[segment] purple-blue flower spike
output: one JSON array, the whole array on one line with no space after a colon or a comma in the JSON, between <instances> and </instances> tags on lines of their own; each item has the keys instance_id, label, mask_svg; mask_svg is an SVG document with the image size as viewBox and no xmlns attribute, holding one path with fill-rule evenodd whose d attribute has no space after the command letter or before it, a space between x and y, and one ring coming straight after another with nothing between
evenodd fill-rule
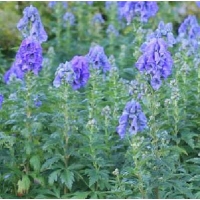
<instances>
[{"instance_id":1,"label":"purple-blue flower spike","mask_svg":"<svg viewBox=\"0 0 200 200\"><path fill-rule=\"evenodd\" d=\"M129 133L132 135L138 134L136 133L144 130L147 126L147 119L145 115L142 111L142 109L139 103L133 100L128 102L127 103L123 111L122 115L119 120L119 125L116 130L120 137L120 138L124 138L127 130L129 126Z\"/></svg>"}]
</instances>

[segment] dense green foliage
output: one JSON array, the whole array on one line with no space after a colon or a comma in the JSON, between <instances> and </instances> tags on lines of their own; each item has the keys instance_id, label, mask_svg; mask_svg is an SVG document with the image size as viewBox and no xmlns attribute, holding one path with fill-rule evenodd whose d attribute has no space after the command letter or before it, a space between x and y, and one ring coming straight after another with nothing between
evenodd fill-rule
<instances>
[{"instance_id":1,"label":"dense green foliage","mask_svg":"<svg viewBox=\"0 0 200 200\"><path fill-rule=\"evenodd\" d=\"M108 198L112 199L125 198L200 198L200 133L200 109L199 105L200 91L200 72L198 52L188 57L185 50L180 51L180 45L169 48L174 61L172 76L164 81L160 89L155 92L145 77L135 67L135 63L141 54L140 48L150 30L155 30L162 19L165 23L172 22L175 36L180 23L188 13L193 13L199 9L194 2L158 2L159 10L156 16L143 25L135 19L128 27L125 23L120 23L116 16L116 6L106 11L104 2L94 2L92 6L84 2L68 2L67 11L74 13L76 21L74 25L64 24L62 17L67 10L60 4L53 8L49 8L47 2L32 2L32 5L38 8L43 23L48 35L48 41L42 44L43 50L43 68L37 77L27 72L24 82L16 81L6 85L3 80L3 75L10 67L21 41L21 35L16 26L22 15L23 9L31 2L0 2L0 24L3 29L0 33L1 38L0 45L0 93L4 95L4 101L0 110L0 198L76 198L80 199L91 198ZM70 60L76 55L86 55L93 43L103 46L113 68L105 75L96 70L91 70L90 78L86 86L78 90L73 90L70 85L64 84L57 89L52 84L55 76L55 72L59 64ZM132 99L136 99L139 93L143 93L140 103L148 121L148 128L134 135L128 135L121 140L116 131L119 119L126 103ZM104 24L91 24L93 14L101 12L105 20ZM118 36L105 33L109 23L113 23L119 32ZM131 84L131 80L137 80L139 84L136 88ZM37 100L42 102L41 107L34 106ZM184 10L185 5L191 4L190 9ZM8 23L2 25L6 19Z\"/></svg>"}]
</instances>

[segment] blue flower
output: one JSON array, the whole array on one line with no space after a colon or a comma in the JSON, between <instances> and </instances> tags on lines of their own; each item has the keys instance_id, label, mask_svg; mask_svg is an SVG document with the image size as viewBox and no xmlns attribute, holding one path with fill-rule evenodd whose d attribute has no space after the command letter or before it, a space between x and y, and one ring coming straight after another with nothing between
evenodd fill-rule
<instances>
[{"instance_id":1,"label":"blue flower","mask_svg":"<svg viewBox=\"0 0 200 200\"><path fill-rule=\"evenodd\" d=\"M196 1L196 4L199 8L200 6L200 1Z\"/></svg>"},{"instance_id":2,"label":"blue flower","mask_svg":"<svg viewBox=\"0 0 200 200\"><path fill-rule=\"evenodd\" d=\"M71 63L66 61L66 63L65 64L61 63L58 68L55 75L56 75L54 81L53 80L53 85L56 87L60 87L61 83L62 85L62 81L63 81L69 84L72 84L75 77L74 78L74 73L72 68Z\"/></svg>"},{"instance_id":3,"label":"blue flower","mask_svg":"<svg viewBox=\"0 0 200 200\"><path fill-rule=\"evenodd\" d=\"M41 43L46 41L47 39L47 35L45 31L38 12L37 8L36 8L31 5L30 7L26 7L23 12L23 16L20 20L17 25L18 30L22 32L23 36L26 37L31 36L35 38ZM29 23L31 23L31 27L30 25Z\"/></svg>"},{"instance_id":4,"label":"blue flower","mask_svg":"<svg viewBox=\"0 0 200 200\"><path fill-rule=\"evenodd\" d=\"M116 36L116 38L119 34L118 30L115 28L113 24L110 24L107 29L106 32L108 34L112 34Z\"/></svg>"},{"instance_id":5,"label":"blue flower","mask_svg":"<svg viewBox=\"0 0 200 200\"><path fill-rule=\"evenodd\" d=\"M63 8L66 9L68 5L67 2L62 1L64 2L50 1L48 4L49 9L50 8L54 8L58 3L62 3Z\"/></svg>"},{"instance_id":6,"label":"blue flower","mask_svg":"<svg viewBox=\"0 0 200 200\"><path fill-rule=\"evenodd\" d=\"M132 135L138 134L136 133L144 130L147 126L147 120L145 115L142 111L142 109L139 103L133 100L128 102L127 103L123 111L122 115L119 120L119 125L116 130L120 137L123 138L124 138L127 129L129 126L129 133Z\"/></svg>"},{"instance_id":7,"label":"blue flower","mask_svg":"<svg viewBox=\"0 0 200 200\"><path fill-rule=\"evenodd\" d=\"M102 13L97 13L93 16L92 20L92 24L103 24L105 22L101 14Z\"/></svg>"},{"instance_id":8,"label":"blue flower","mask_svg":"<svg viewBox=\"0 0 200 200\"><path fill-rule=\"evenodd\" d=\"M15 60L11 68L6 73L4 76L4 79L7 84L12 78L14 76L19 79L23 79L25 73L29 71L32 71L37 76L42 67L42 48L40 43L35 39L31 37L27 37L29 38L24 39L21 44L19 49L16 55Z\"/></svg>"},{"instance_id":9,"label":"blue flower","mask_svg":"<svg viewBox=\"0 0 200 200\"><path fill-rule=\"evenodd\" d=\"M89 69L89 65L87 59L83 56L76 56L70 61L74 74L74 79L72 83L72 86L74 90L76 90L80 88L85 86L87 83L90 76Z\"/></svg>"},{"instance_id":10,"label":"blue flower","mask_svg":"<svg viewBox=\"0 0 200 200\"><path fill-rule=\"evenodd\" d=\"M189 15L183 22L180 26L178 30L179 36L188 38L189 39L195 39L199 37L200 37L200 27L197 20L195 16L191 15Z\"/></svg>"},{"instance_id":11,"label":"blue flower","mask_svg":"<svg viewBox=\"0 0 200 200\"><path fill-rule=\"evenodd\" d=\"M145 72L150 76L151 80L151 86L152 86L154 90L158 90L160 87L162 82L161 81L162 78L165 79L170 75L171 75L172 71L173 61L170 53L167 49L167 45L165 41L161 38L154 38L150 40L150 41L143 49L143 55L139 57L138 61L136 62L136 66L139 71L141 72Z\"/></svg>"},{"instance_id":12,"label":"blue flower","mask_svg":"<svg viewBox=\"0 0 200 200\"><path fill-rule=\"evenodd\" d=\"M2 104L4 100L4 96L0 94L0 110L2 108Z\"/></svg>"},{"instance_id":13,"label":"blue flower","mask_svg":"<svg viewBox=\"0 0 200 200\"><path fill-rule=\"evenodd\" d=\"M158 10L158 7L156 2L150 2L140 1L136 2L128 1L120 1L119 3L118 1L118 6L119 14L121 18L125 18L127 22L127 24L130 24L132 20L135 16L140 16L140 21L143 22L147 22L150 17L155 16Z\"/></svg>"},{"instance_id":14,"label":"blue flower","mask_svg":"<svg viewBox=\"0 0 200 200\"><path fill-rule=\"evenodd\" d=\"M91 47L88 54L86 56L89 61L92 65L92 67L103 70L104 73L110 70L111 67L107 57L104 51L103 47L102 47L98 45L94 45L96 46Z\"/></svg>"},{"instance_id":15,"label":"blue flower","mask_svg":"<svg viewBox=\"0 0 200 200\"><path fill-rule=\"evenodd\" d=\"M66 12L63 17L63 20L69 23L71 26L74 25L75 20L75 16L72 14L74 13Z\"/></svg>"},{"instance_id":16,"label":"blue flower","mask_svg":"<svg viewBox=\"0 0 200 200\"><path fill-rule=\"evenodd\" d=\"M200 27L197 20L195 16L191 15L189 15L183 22L180 26L178 30L179 35L178 36L177 40L181 45L181 47L182 49L187 51L186 54L190 55L192 52L192 54L196 52L199 46L198 41L200 37Z\"/></svg>"}]
</instances>

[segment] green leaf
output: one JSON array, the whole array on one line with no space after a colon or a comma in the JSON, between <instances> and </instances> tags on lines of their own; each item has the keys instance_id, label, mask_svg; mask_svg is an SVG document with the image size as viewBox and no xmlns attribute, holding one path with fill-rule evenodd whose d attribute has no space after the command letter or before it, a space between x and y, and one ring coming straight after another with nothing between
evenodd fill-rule
<instances>
[{"instance_id":1,"label":"green leaf","mask_svg":"<svg viewBox=\"0 0 200 200\"><path fill-rule=\"evenodd\" d=\"M90 193L91 192L76 192L72 195L74 196L70 199L86 199Z\"/></svg>"},{"instance_id":2,"label":"green leaf","mask_svg":"<svg viewBox=\"0 0 200 200\"><path fill-rule=\"evenodd\" d=\"M50 168L53 164L57 162L62 158L61 155L57 154L58 155L54 155L54 157L47 160L46 161L42 166L41 170L44 171L42 170L46 169Z\"/></svg>"},{"instance_id":3,"label":"green leaf","mask_svg":"<svg viewBox=\"0 0 200 200\"><path fill-rule=\"evenodd\" d=\"M85 173L89 176L89 185L90 187L95 183L98 181L99 177L99 176L95 169L87 169L86 171L85 169Z\"/></svg>"},{"instance_id":4,"label":"green leaf","mask_svg":"<svg viewBox=\"0 0 200 200\"><path fill-rule=\"evenodd\" d=\"M186 161L188 162L192 162L196 164L200 164L200 158L193 158Z\"/></svg>"},{"instance_id":5,"label":"green leaf","mask_svg":"<svg viewBox=\"0 0 200 200\"><path fill-rule=\"evenodd\" d=\"M60 178L62 183L64 183L68 188L69 189L71 190L73 182L74 182L74 173L71 171L67 169L61 174Z\"/></svg>"},{"instance_id":6,"label":"green leaf","mask_svg":"<svg viewBox=\"0 0 200 200\"><path fill-rule=\"evenodd\" d=\"M22 194L27 193L30 187L31 182L30 181L29 177L27 175L23 175L22 180L19 180L17 184L18 186L18 193Z\"/></svg>"},{"instance_id":7,"label":"green leaf","mask_svg":"<svg viewBox=\"0 0 200 200\"><path fill-rule=\"evenodd\" d=\"M48 181L50 185L53 185L54 182L58 180L58 177L60 174L61 169L57 170L53 172L49 175Z\"/></svg>"},{"instance_id":8,"label":"green leaf","mask_svg":"<svg viewBox=\"0 0 200 200\"><path fill-rule=\"evenodd\" d=\"M32 156L30 160L30 164L33 168L35 171L39 171L41 166L40 159L41 158L37 155L33 156Z\"/></svg>"}]
</instances>

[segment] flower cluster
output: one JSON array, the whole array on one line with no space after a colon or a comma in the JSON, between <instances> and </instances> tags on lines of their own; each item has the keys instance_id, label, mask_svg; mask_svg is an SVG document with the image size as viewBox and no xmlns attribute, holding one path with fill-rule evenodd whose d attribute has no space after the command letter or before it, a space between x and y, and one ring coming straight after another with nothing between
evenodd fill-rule
<instances>
[{"instance_id":1,"label":"flower cluster","mask_svg":"<svg viewBox=\"0 0 200 200\"><path fill-rule=\"evenodd\" d=\"M156 32L154 32L148 36L148 39L157 38L166 37L167 45L170 47L174 47L172 46L176 43L176 39L174 37L172 30L173 30L172 23L168 23L166 24L162 21L161 21L158 26L158 28L154 31Z\"/></svg>"},{"instance_id":2,"label":"flower cluster","mask_svg":"<svg viewBox=\"0 0 200 200\"><path fill-rule=\"evenodd\" d=\"M72 84L72 82L74 78L74 73L72 68L71 63L66 61L66 63L65 64L61 63L57 69L55 74L55 78L53 82L53 85L56 87L60 87L60 86L62 82L63 81L69 84Z\"/></svg>"},{"instance_id":3,"label":"flower cluster","mask_svg":"<svg viewBox=\"0 0 200 200\"><path fill-rule=\"evenodd\" d=\"M187 17L180 26L178 30L179 35L178 36L178 42L180 42L182 46L183 49L187 49L185 48L189 47L189 49L188 53L190 54L196 52L196 49L199 47L197 39L198 40L200 37L200 27L197 20L195 16L190 15L190 16Z\"/></svg>"},{"instance_id":4,"label":"flower cluster","mask_svg":"<svg viewBox=\"0 0 200 200\"><path fill-rule=\"evenodd\" d=\"M69 23L70 26L74 25L75 19L75 15L74 17L73 13L69 12L66 12L63 17L63 20L68 23Z\"/></svg>"},{"instance_id":5,"label":"flower cluster","mask_svg":"<svg viewBox=\"0 0 200 200\"><path fill-rule=\"evenodd\" d=\"M142 22L147 22L150 17L155 16L158 10L158 7L156 2L147 1L149 2L143 1L134 2L130 1L120 1L119 3L118 1L118 6L119 14L121 18L125 18L128 24L130 24L132 20L135 16L140 16L141 23Z\"/></svg>"},{"instance_id":6,"label":"flower cluster","mask_svg":"<svg viewBox=\"0 0 200 200\"><path fill-rule=\"evenodd\" d=\"M30 7L26 7L23 12L23 16L20 20L17 25L17 27L22 33L24 37L26 37L31 36L35 38L41 43L46 41L47 39L47 35L45 31L38 12L37 8L36 8L31 5ZM31 27L30 25L31 23Z\"/></svg>"},{"instance_id":7,"label":"flower cluster","mask_svg":"<svg viewBox=\"0 0 200 200\"><path fill-rule=\"evenodd\" d=\"M74 90L76 90L80 88L85 86L87 83L90 76L89 69L89 67L87 59L83 56L75 56L70 62L72 66L73 72L74 70L75 77L72 83L72 86Z\"/></svg>"},{"instance_id":8,"label":"flower cluster","mask_svg":"<svg viewBox=\"0 0 200 200\"><path fill-rule=\"evenodd\" d=\"M103 70L104 73L110 70L111 67L108 59L104 51L103 47L99 46L100 45L96 45L92 47L91 47L88 54L86 56L89 61L92 65L92 67Z\"/></svg>"},{"instance_id":9,"label":"flower cluster","mask_svg":"<svg viewBox=\"0 0 200 200\"><path fill-rule=\"evenodd\" d=\"M162 78L166 79L172 72L173 61L170 53L167 49L167 45L165 41L161 38L153 38L143 50L143 55L139 57L138 61L136 62L136 66L139 71L142 72L146 72L149 76L150 74L151 82L151 86L152 86L154 90L158 90L160 87L162 83L161 78Z\"/></svg>"},{"instance_id":10,"label":"flower cluster","mask_svg":"<svg viewBox=\"0 0 200 200\"><path fill-rule=\"evenodd\" d=\"M0 109L1 109L3 101L4 101L4 96L0 94Z\"/></svg>"},{"instance_id":11,"label":"flower cluster","mask_svg":"<svg viewBox=\"0 0 200 200\"><path fill-rule=\"evenodd\" d=\"M56 87L60 87L60 86L62 82L63 81L71 85L74 90L76 90L86 85L90 75L89 70L88 63L85 57L81 56L76 56L69 62L64 63L66 64L61 63L58 68L55 75L56 75L54 81L53 80L53 85Z\"/></svg>"},{"instance_id":12,"label":"flower cluster","mask_svg":"<svg viewBox=\"0 0 200 200\"><path fill-rule=\"evenodd\" d=\"M101 14L102 13L97 13L93 16L92 20L92 24L103 24L105 22Z\"/></svg>"},{"instance_id":13,"label":"flower cluster","mask_svg":"<svg viewBox=\"0 0 200 200\"><path fill-rule=\"evenodd\" d=\"M119 34L119 31L117 30L113 24L110 24L107 29L106 32L108 35L114 35L116 38Z\"/></svg>"},{"instance_id":14,"label":"flower cluster","mask_svg":"<svg viewBox=\"0 0 200 200\"><path fill-rule=\"evenodd\" d=\"M196 4L199 8L200 6L200 1L196 1Z\"/></svg>"},{"instance_id":15,"label":"flower cluster","mask_svg":"<svg viewBox=\"0 0 200 200\"><path fill-rule=\"evenodd\" d=\"M142 111L141 107L139 103L133 100L127 103L123 111L122 115L119 120L119 125L117 128L117 132L121 138L125 138L124 137L126 133L127 127L129 127L129 132L131 135L144 130L147 126L147 120L145 115Z\"/></svg>"},{"instance_id":16,"label":"flower cluster","mask_svg":"<svg viewBox=\"0 0 200 200\"><path fill-rule=\"evenodd\" d=\"M195 16L190 15L190 16L187 17L180 26L178 30L179 36L182 37L187 37L189 39L196 39L200 37L200 27L197 20Z\"/></svg>"},{"instance_id":17,"label":"flower cluster","mask_svg":"<svg viewBox=\"0 0 200 200\"><path fill-rule=\"evenodd\" d=\"M62 1L64 2L50 1L48 4L49 9L50 8L54 8L58 3L62 3L63 8L66 9L68 6L67 2Z\"/></svg>"},{"instance_id":18,"label":"flower cluster","mask_svg":"<svg viewBox=\"0 0 200 200\"><path fill-rule=\"evenodd\" d=\"M40 44L35 38L29 37L22 41L21 45L16 55L15 60L12 66L6 73L4 76L4 81L7 83L11 80L13 76L19 79L23 79L25 73L29 71L32 71L36 76L42 67L42 48Z\"/></svg>"}]
</instances>

